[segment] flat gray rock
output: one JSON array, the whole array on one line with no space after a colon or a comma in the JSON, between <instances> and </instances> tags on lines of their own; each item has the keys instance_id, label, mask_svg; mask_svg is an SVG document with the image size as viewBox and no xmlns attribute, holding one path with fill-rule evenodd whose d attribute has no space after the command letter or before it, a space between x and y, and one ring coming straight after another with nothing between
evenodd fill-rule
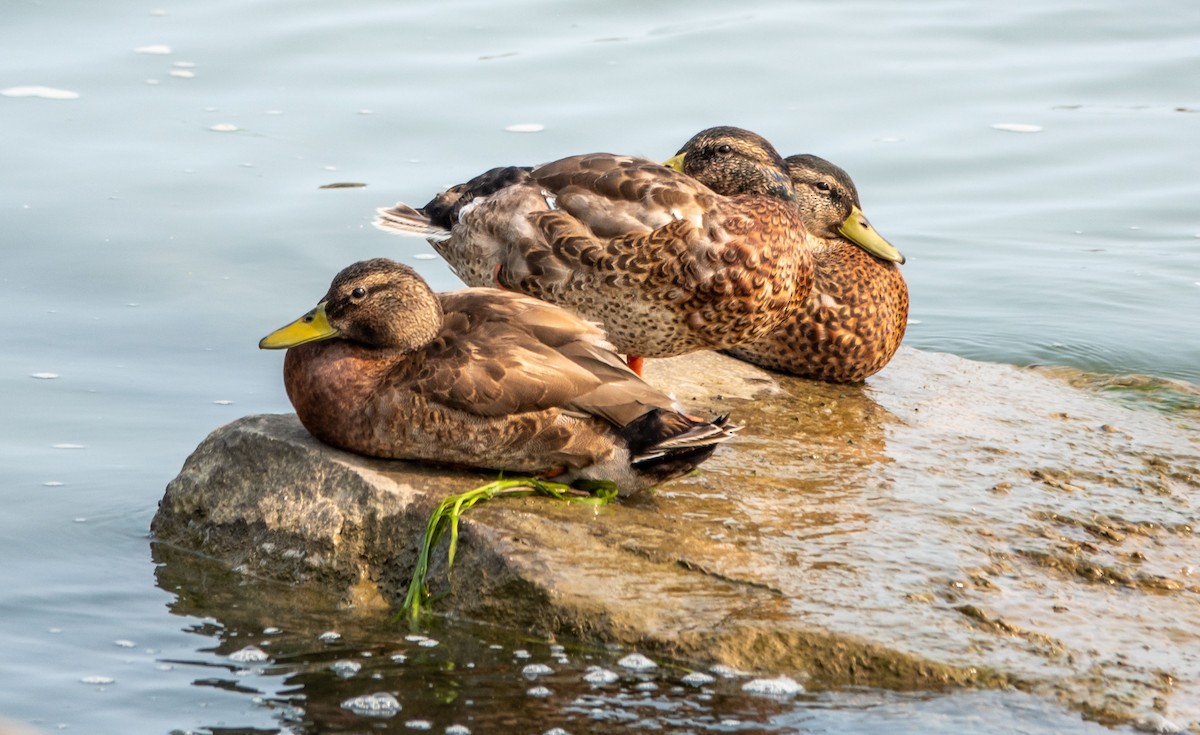
<instances>
[{"instance_id":1,"label":"flat gray rock","mask_svg":"<svg viewBox=\"0 0 1200 735\"><path fill-rule=\"evenodd\" d=\"M465 516L454 575L435 564L430 586L452 592L435 609L541 633L628 644L644 651L798 678L818 686L854 684L887 687L1012 686L1056 698L1103 722L1135 722L1146 728L1200 730L1200 544L1196 535L1200 440L1193 415L1126 408L1075 373L1021 369L906 349L865 386L834 386L780 377L713 353L647 362L649 381L675 394L691 411L730 412L747 427L695 474L641 496L599 509L539 498L507 499L477 506ZM195 550L256 575L325 585L356 605L397 605L403 598L425 521L440 499L495 479L489 474L357 457L317 443L291 415L248 416L216 430L199 446L167 489L152 527L161 542Z\"/></svg>"}]
</instances>

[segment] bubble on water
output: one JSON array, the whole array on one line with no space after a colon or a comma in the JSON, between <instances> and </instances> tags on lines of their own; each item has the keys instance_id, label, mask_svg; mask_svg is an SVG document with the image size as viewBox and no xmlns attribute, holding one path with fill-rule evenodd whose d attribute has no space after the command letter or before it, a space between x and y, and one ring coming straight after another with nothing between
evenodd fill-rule
<instances>
[{"instance_id":1,"label":"bubble on water","mask_svg":"<svg viewBox=\"0 0 1200 735\"><path fill-rule=\"evenodd\" d=\"M714 674L723 678L734 678L743 677L749 675L744 672L729 666L722 664L718 664L711 666L709 670Z\"/></svg>"},{"instance_id":2,"label":"bubble on water","mask_svg":"<svg viewBox=\"0 0 1200 735\"><path fill-rule=\"evenodd\" d=\"M994 129L1008 132L1027 133L1032 133L1044 130L1042 126L1024 123L995 123L990 126Z\"/></svg>"},{"instance_id":3,"label":"bubble on water","mask_svg":"<svg viewBox=\"0 0 1200 735\"><path fill-rule=\"evenodd\" d=\"M621 667L637 671L644 671L657 668L657 664L645 656L639 653L632 653L620 659L617 663Z\"/></svg>"},{"instance_id":4,"label":"bubble on water","mask_svg":"<svg viewBox=\"0 0 1200 735\"><path fill-rule=\"evenodd\" d=\"M439 645L439 641L432 639L428 638L418 642L418 646L423 647L430 648L435 647Z\"/></svg>"},{"instance_id":5,"label":"bubble on water","mask_svg":"<svg viewBox=\"0 0 1200 735\"><path fill-rule=\"evenodd\" d=\"M497 650L502 650L503 646L499 644L490 644L488 649Z\"/></svg>"},{"instance_id":6,"label":"bubble on water","mask_svg":"<svg viewBox=\"0 0 1200 735\"><path fill-rule=\"evenodd\" d=\"M170 671L174 669L174 666L170 664L158 664L155 668L160 671Z\"/></svg>"},{"instance_id":7,"label":"bubble on water","mask_svg":"<svg viewBox=\"0 0 1200 735\"><path fill-rule=\"evenodd\" d=\"M549 646L549 651L552 655L556 655L556 656L565 654L566 650L564 646L557 644L553 644Z\"/></svg>"},{"instance_id":8,"label":"bubble on water","mask_svg":"<svg viewBox=\"0 0 1200 735\"><path fill-rule=\"evenodd\" d=\"M771 679L760 678L751 680L742 686L742 690L749 693L773 696L790 696L804 692L804 687L786 675Z\"/></svg>"},{"instance_id":9,"label":"bubble on water","mask_svg":"<svg viewBox=\"0 0 1200 735\"><path fill-rule=\"evenodd\" d=\"M634 687L638 691L643 691L647 692L652 691L658 691L658 685L653 682L641 682Z\"/></svg>"},{"instance_id":10,"label":"bubble on water","mask_svg":"<svg viewBox=\"0 0 1200 735\"><path fill-rule=\"evenodd\" d=\"M60 487L64 485L63 481L52 480L43 482L43 486L48 487Z\"/></svg>"},{"instance_id":11,"label":"bubble on water","mask_svg":"<svg viewBox=\"0 0 1200 735\"><path fill-rule=\"evenodd\" d=\"M76 517L71 520L75 523L85 523L89 520L85 517Z\"/></svg>"},{"instance_id":12,"label":"bubble on water","mask_svg":"<svg viewBox=\"0 0 1200 735\"><path fill-rule=\"evenodd\" d=\"M130 640L124 639L118 639L113 642L115 646L126 648L132 648L136 647L136 643Z\"/></svg>"},{"instance_id":13,"label":"bubble on water","mask_svg":"<svg viewBox=\"0 0 1200 735\"><path fill-rule=\"evenodd\" d=\"M392 662L399 663L405 663L408 657L404 654L398 653L397 654L393 654L390 658Z\"/></svg>"},{"instance_id":14,"label":"bubble on water","mask_svg":"<svg viewBox=\"0 0 1200 735\"><path fill-rule=\"evenodd\" d=\"M357 114L367 116L376 114L374 110L364 108L359 110Z\"/></svg>"},{"instance_id":15,"label":"bubble on water","mask_svg":"<svg viewBox=\"0 0 1200 735\"><path fill-rule=\"evenodd\" d=\"M504 130L508 132L521 133L534 133L543 131L545 129L545 125L540 123L517 123L506 126Z\"/></svg>"},{"instance_id":16,"label":"bubble on water","mask_svg":"<svg viewBox=\"0 0 1200 735\"><path fill-rule=\"evenodd\" d=\"M460 724L452 724L447 726L444 731L445 735L470 735L471 733L469 728Z\"/></svg>"},{"instance_id":17,"label":"bubble on water","mask_svg":"<svg viewBox=\"0 0 1200 735\"><path fill-rule=\"evenodd\" d=\"M430 730L432 727L432 723L427 720L410 720L405 723L406 728L417 730Z\"/></svg>"},{"instance_id":18,"label":"bubble on water","mask_svg":"<svg viewBox=\"0 0 1200 735\"><path fill-rule=\"evenodd\" d=\"M351 660L339 660L330 665L330 669L340 677L345 678L351 677L358 673L362 668L362 664Z\"/></svg>"},{"instance_id":19,"label":"bubble on water","mask_svg":"<svg viewBox=\"0 0 1200 735\"><path fill-rule=\"evenodd\" d=\"M195 78L195 72L187 69L174 69L169 72L169 76L177 78Z\"/></svg>"},{"instance_id":20,"label":"bubble on water","mask_svg":"<svg viewBox=\"0 0 1200 735\"><path fill-rule=\"evenodd\" d=\"M283 632L279 627L269 626L262 630L263 635L277 635Z\"/></svg>"},{"instance_id":21,"label":"bubble on water","mask_svg":"<svg viewBox=\"0 0 1200 735\"><path fill-rule=\"evenodd\" d=\"M684 684L693 687L700 687L714 682L716 677L702 672L692 672L679 679Z\"/></svg>"},{"instance_id":22,"label":"bubble on water","mask_svg":"<svg viewBox=\"0 0 1200 735\"><path fill-rule=\"evenodd\" d=\"M513 657L520 659L527 659L531 657L531 654L527 650L523 649L517 649L513 651Z\"/></svg>"},{"instance_id":23,"label":"bubble on water","mask_svg":"<svg viewBox=\"0 0 1200 735\"><path fill-rule=\"evenodd\" d=\"M407 642L419 643L422 641L429 639L425 636L417 634L407 634L404 638Z\"/></svg>"},{"instance_id":24,"label":"bubble on water","mask_svg":"<svg viewBox=\"0 0 1200 735\"><path fill-rule=\"evenodd\" d=\"M391 694L384 691L372 694L359 696L343 701L340 706L345 709L361 716L387 718L394 717L402 708L402 704Z\"/></svg>"},{"instance_id":25,"label":"bubble on water","mask_svg":"<svg viewBox=\"0 0 1200 735\"><path fill-rule=\"evenodd\" d=\"M91 675L85 676L79 680L83 683L93 685L109 685L115 683L115 679L113 677L100 675Z\"/></svg>"},{"instance_id":26,"label":"bubble on water","mask_svg":"<svg viewBox=\"0 0 1200 735\"><path fill-rule=\"evenodd\" d=\"M527 678L532 679L538 676L553 674L553 669L547 665L539 663L532 663L524 666L521 673Z\"/></svg>"},{"instance_id":27,"label":"bubble on water","mask_svg":"<svg viewBox=\"0 0 1200 735\"><path fill-rule=\"evenodd\" d=\"M325 643L332 643L341 640L341 634L334 631L328 631L318 635L318 640Z\"/></svg>"},{"instance_id":28,"label":"bubble on water","mask_svg":"<svg viewBox=\"0 0 1200 735\"><path fill-rule=\"evenodd\" d=\"M213 404L223 406L233 405L234 402L232 400L222 399L212 401Z\"/></svg>"},{"instance_id":29,"label":"bubble on water","mask_svg":"<svg viewBox=\"0 0 1200 735\"><path fill-rule=\"evenodd\" d=\"M218 123L210 126L209 130L217 132L235 132L239 130L238 126L228 123Z\"/></svg>"},{"instance_id":30,"label":"bubble on water","mask_svg":"<svg viewBox=\"0 0 1200 735\"><path fill-rule=\"evenodd\" d=\"M411 256L415 259L420 260L433 260L438 258L437 254L429 253L418 253Z\"/></svg>"},{"instance_id":31,"label":"bubble on water","mask_svg":"<svg viewBox=\"0 0 1200 735\"><path fill-rule=\"evenodd\" d=\"M60 374L52 372L37 372L30 374L30 377L41 380L51 380L59 378Z\"/></svg>"},{"instance_id":32,"label":"bubble on water","mask_svg":"<svg viewBox=\"0 0 1200 735\"><path fill-rule=\"evenodd\" d=\"M587 672L584 676L584 681L593 685L604 685L616 682L619 678L618 674L610 670L596 666L589 666Z\"/></svg>"},{"instance_id":33,"label":"bubble on water","mask_svg":"<svg viewBox=\"0 0 1200 735\"><path fill-rule=\"evenodd\" d=\"M168 55L172 53L172 49L167 45L157 44L159 45L150 45L138 47L132 50L136 53L152 55Z\"/></svg>"},{"instance_id":34,"label":"bubble on water","mask_svg":"<svg viewBox=\"0 0 1200 735\"><path fill-rule=\"evenodd\" d=\"M52 448L59 449L69 450L82 449L86 448L86 445L74 443L57 443L52 445Z\"/></svg>"},{"instance_id":35,"label":"bubble on water","mask_svg":"<svg viewBox=\"0 0 1200 735\"><path fill-rule=\"evenodd\" d=\"M548 730L543 733L543 735L571 735L568 731L564 729L559 727L555 727Z\"/></svg>"},{"instance_id":36,"label":"bubble on water","mask_svg":"<svg viewBox=\"0 0 1200 735\"><path fill-rule=\"evenodd\" d=\"M268 654L261 649L255 646L248 646L228 655L230 660L240 663L248 663L265 661L269 659Z\"/></svg>"},{"instance_id":37,"label":"bubble on water","mask_svg":"<svg viewBox=\"0 0 1200 735\"><path fill-rule=\"evenodd\" d=\"M31 85L27 86L16 86L0 90L0 96L15 98L29 97L56 100L70 100L79 98L80 94L75 91L44 86Z\"/></svg>"},{"instance_id":38,"label":"bubble on water","mask_svg":"<svg viewBox=\"0 0 1200 735\"><path fill-rule=\"evenodd\" d=\"M527 690L527 695L531 697L540 698L547 698L552 696L553 692L545 686L537 686Z\"/></svg>"}]
</instances>

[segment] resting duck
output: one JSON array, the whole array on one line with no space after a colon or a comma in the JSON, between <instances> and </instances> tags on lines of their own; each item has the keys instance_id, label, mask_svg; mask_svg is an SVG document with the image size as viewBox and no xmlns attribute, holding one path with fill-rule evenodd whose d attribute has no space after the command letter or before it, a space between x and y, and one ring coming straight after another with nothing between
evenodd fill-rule
<instances>
[{"instance_id":1,"label":"resting duck","mask_svg":"<svg viewBox=\"0 0 1200 735\"><path fill-rule=\"evenodd\" d=\"M634 375L606 341L600 329L561 308L519 294L493 289L467 289L437 295L412 268L384 258L355 263L339 273L317 307L292 323L268 335L258 345L265 349L288 348L284 363L284 386L304 427L319 440L348 451L374 457L421 460L560 478L560 482L608 479L627 495L691 471L737 430L724 416L708 421L692 418L674 409L670 398Z\"/></svg>"},{"instance_id":2,"label":"resting duck","mask_svg":"<svg viewBox=\"0 0 1200 735\"><path fill-rule=\"evenodd\" d=\"M815 264L815 280L809 295L794 299L788 318L770 334L729 350L729 354L761 366L828 382L845 383L861 381L883 368L897 351L906 330L909 301L907 286L899 268L906 258L876 231L862 213L856 186L844 170L815 155L794 155L786 159L808 231Z\"/></svg>"},{"instance_id":3,"label":"resting duck","mask_svg":"<svg viewBox=\"0 0 1200 735\"><path fill-rule=\"evenodd\" d=\"M806 295L812 283L812 264L786 163L765 139L747 130L720 126L697 133L679 152L689 162L682 172L645 159L602 153L573 156L534 168L496 168L440 194L419 210L402 203L379 211L375 225L387 231L424 236L469 286L498 286L555 303L603 325L611 341L640 372L640 357L667 357L696 350L729 348L767 334L780 322L789 303ZM712 181L723 185L719 193L708 186Z\"/></svg>"}]
</instances>

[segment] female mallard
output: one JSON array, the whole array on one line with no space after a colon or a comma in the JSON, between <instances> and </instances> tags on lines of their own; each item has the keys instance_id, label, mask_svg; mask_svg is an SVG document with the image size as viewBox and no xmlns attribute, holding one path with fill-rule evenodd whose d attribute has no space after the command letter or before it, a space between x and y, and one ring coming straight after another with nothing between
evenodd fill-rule
<instances>
[{"instance_id":1,"label":"female mallard","mask_svg":"<svg viewBox=\"0 0 1200 735\"><path fill-rule=\"evenodd\" d=\"M633 374L608 344L599 328L560 308L522 295L494 289L468 289L436 295L412 268L382 258L355 263L338 274L317 308L261 340L261 349L289 348L284 363L284 386L302 424L319 440L346 450L374 457L423 460L514 472L564 476L562 481L597 479L614 481L623 493L631 493L691 471L735 431L723 416L707 423L674 410L671 399Z\"/></svg>"},{"instance_id":2,"label":"female mallard","mask_svg":"<svg viewBox=\"0 0 1200 735\"><path fill-rule=\"evenodd\" d=\"M788 318L770 334L729 350L729 354L758 365L829 382L858 382L882 369L896 352L906 329L909 300L907 286L898 266L906 261L899 251L878 234L861 212L857 190L847 172L816 155L797 155L786 158L803 217L808 227L815 265L815 280L809 295L795 298Z\"/></svg>"},{"instance_id":3,"label":"female mallard","mask_svg":"<svg viewBox=\"0 0 1200 735\"><path fill-rule=\"evenodd\" d=\"M739 128L721 127L699 132L679 152L696 165L695 178L649 160L603 153L574 156L533 168L496 168L442 193L418 211L402 203L380 211L375 224L388 231L425 235L463 281L472 286L498 285L563 306L604 325L610 340L638 366L638 356L665 357L702 349L729 348L769 333L780 321L789 302L806 294L812 280L812 260L804 246L805 234L785 162L764 138ZM708 187L710 179L725 185L719 194Z\"/></svg>"}]
</instances>

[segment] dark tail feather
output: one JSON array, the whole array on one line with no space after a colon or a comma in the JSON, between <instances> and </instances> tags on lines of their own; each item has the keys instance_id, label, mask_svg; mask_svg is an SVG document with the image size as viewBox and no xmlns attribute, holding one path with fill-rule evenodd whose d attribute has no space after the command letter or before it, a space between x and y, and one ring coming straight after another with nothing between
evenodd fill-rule
<instances>
[{"instance_id":1,"label":"dark tail feather","mask_svg":"<svg viewBox=\"0 0 1200 735\"><path fill-rule=\"evenodd\" d=\"M620 430L626 440L632 458L631 463L637 471L653 476L660 482L689 472L711 455L718 444L731 438L742 426L730 424L728 415L722 415L710 421L697 420L680 413L656 407Z\"/></svg>"}]
</instances>

